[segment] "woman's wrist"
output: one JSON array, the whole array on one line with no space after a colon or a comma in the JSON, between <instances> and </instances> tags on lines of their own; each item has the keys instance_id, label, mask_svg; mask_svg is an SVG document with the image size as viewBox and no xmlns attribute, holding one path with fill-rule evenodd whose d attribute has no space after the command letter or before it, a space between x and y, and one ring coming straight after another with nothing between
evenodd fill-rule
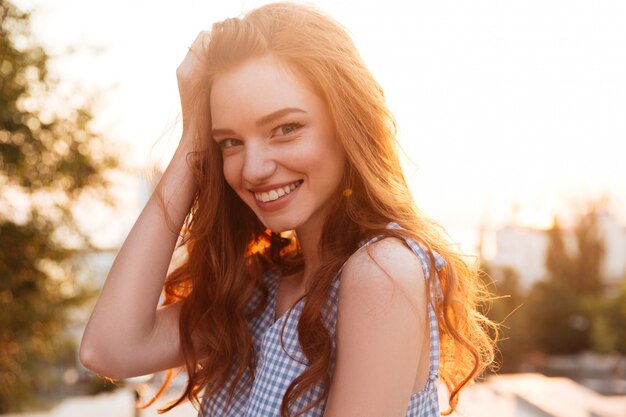
<instances>
[{"instance_id":1,"label":"woman's wrist","mask_svg":"<svg viewBox=\"0 0 626 417\"><path fill-rule=\"evenodd\" d=\"M195 129L187 128L183 127L183 132L180 140L178 145L177 152L179 151L186 154L190 153L194 151L195 143L195 134L194 136Z\"/></svg>"}]
</instances>

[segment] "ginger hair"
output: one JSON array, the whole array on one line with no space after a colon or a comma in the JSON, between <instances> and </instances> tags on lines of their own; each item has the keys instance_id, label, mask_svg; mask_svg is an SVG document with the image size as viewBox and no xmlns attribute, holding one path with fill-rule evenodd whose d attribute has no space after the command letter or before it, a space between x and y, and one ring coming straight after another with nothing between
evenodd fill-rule
<instances>
[{"instance_id":1,"label":"ginger hair","mask_svg":"<svg viewBox=\"0 0 626 417\"><path fill-rule=\"evenodd\" d=\"M223 176L221 150L210 137L211 125L210 109L207 104L213 78L249 59L271 54L311 85L327 105L333 118L337 135L346 154L346 169L334 208L325 224L320 243L321 263L307 291L298 327L300 345L311 366L288 386L281 407L281 417L292 417L289 406L316 383L323 381L324 393L304 410L298 410L295 417L327 399L331 377L331 338L323 323L322 310L335 275L363 239L380 234L411 238L438 252L448 263L438 272L430 253L430 285L437 281L443 293L443 300L429 299L439 319L441 359L439 374L449 389L449 414L456 408L460 391L492 364L494 356L493 324L477 311L487 296L476 269L470 266L447 240L443 228L420 212L414 203L399 163L395 121L386 104L383 91L366 67L347 32L331 18L312 7L293 3L275 3L260 7L239 18L230 18L213 25L209 42L201 53L208 70L196 89L198 109L209 109L197 131L197 151L188 159L197 183L197 192L192 209L186 221L180 246L186 254L181 264L168 275L164 289L165 303L182 302L180 318L180 340L186 363L188 382L182 395L163 410L168 410L188 399L200 408L199 393L209 398L229 382L229 402L235 394L236 386L252 383L256 362L248 321L263 312L268 302L268 291L262 273L273 266L292 271L302 266L295 234L288 237L269 232L227 184ZM198 337L207 353L201 357L192 344L192 334ZM249 299L258 291L262 294L260 303L250 307ZM392 220L402 227L397 230L385 229Z\"/></svg>"}]
</instances>

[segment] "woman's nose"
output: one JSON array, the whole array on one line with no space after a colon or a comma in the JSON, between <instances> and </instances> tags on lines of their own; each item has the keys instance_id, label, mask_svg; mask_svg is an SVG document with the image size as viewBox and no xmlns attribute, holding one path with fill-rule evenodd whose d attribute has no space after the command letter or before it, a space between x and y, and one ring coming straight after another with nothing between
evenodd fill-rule
<instances>
[{"instance_id":1,"label":"woman's nose","mask_svg":"<svg viewBox=\"0 0 626 417\"><path fill-rule=\"evenodd\" d=\"M245 158L242 175L245 181L251 184L261 184L270 178L276 170L277 165L269 149L263 146L255 146L247 148Z\"/></svg>"}]
</instances>

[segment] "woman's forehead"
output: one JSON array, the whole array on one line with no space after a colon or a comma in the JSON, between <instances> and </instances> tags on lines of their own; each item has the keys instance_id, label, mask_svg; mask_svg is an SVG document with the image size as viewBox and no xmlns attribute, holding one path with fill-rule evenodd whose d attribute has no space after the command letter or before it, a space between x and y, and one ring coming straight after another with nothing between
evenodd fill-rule
<instances>
[{"instance_id":1,"label":"woman's forehead","mask_svg":"<svg viewBox=\"0 0 626 417\"><path fill-rule=\"evenodd\" d=\"M210 97L211 115L214 126L243 118L258 118L270 113L286 108L295 108L313 112L319 109L321 100L307 82L287 65L270 55L247 60L235 68L222 73L215 77L212 84Z\"/></svg>"}]
</instances>

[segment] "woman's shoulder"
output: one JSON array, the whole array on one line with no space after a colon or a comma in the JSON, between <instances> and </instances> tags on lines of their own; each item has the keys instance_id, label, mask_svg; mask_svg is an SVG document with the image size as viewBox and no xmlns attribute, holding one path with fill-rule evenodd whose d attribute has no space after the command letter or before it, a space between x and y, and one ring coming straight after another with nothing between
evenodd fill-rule
<instances>
[{"instance_id":1,"label":"woman's shoulder","mask_svg":"<svg viewBox=\"0 0 626 417\"><path fill-rule=\"evenodd\" d=\"M359 248L344 264L339 285L339 300L355 297L367 304L375 303L388 297L392 299L397 290L409 296L413 303L418 303L424 295L424 286L425 272L419 259L403 239L395 237L387 237L369 243Z\"/></svg>"},{"instance_id":2,"label":"woman's shoulder","mask_svg":"<svg viewBox=\"0 0 626 417\"><path fill-rule=\"evenodd\" d=\"M396 237L386 237L362 246L350 257L344 266L340 279L336 321L337 366L334 383L342 390L354 385L354 379L363 382L362 375L384 375L366 383L371 387L375 386L381 390L399 389L400 381L411 381L414 377L414 366L407 367L407 363L413 363L422 343L420 336L427 327L427 301L424 274L419 260L403 239Z\"/></svg>"},{"instance_id":3,"label":"woman's shoulder","mask_svg":"<svg viewBox=\"0 0 626 417\"><path fill-rule=\"evenodd\" d=\"M372 280L377 280L390 278L394 281L407 281L424 280L424 272L419 260L412 248L408 246L405 240L397 237L390 236L388 237L380 238L367 243L354 252L345 263L342 274L342 281L348 276L348 280L357 280L361 277Z\"/></svg>"},{"instance_id":4,"label":"woman's shoulder","mask_svg":"<svg viewBox=\"0 0 626 417\"><path fill-rule=\"evenodd\" d=\"M430 275L432 265L438 271L445 267L446 261L434 250L403 232L402 228L394 223L389 223L386 229L397 229L388 233L379 233L368 239L361 241L356 251L349 257L340 270L339 298L352 297L349 293L354 293L354 287L363 292L360 297L374 298L387 293L392 294L398 289L412 301L419 304L425 297L425 282Z\"/></svg>"}]
</instances>

